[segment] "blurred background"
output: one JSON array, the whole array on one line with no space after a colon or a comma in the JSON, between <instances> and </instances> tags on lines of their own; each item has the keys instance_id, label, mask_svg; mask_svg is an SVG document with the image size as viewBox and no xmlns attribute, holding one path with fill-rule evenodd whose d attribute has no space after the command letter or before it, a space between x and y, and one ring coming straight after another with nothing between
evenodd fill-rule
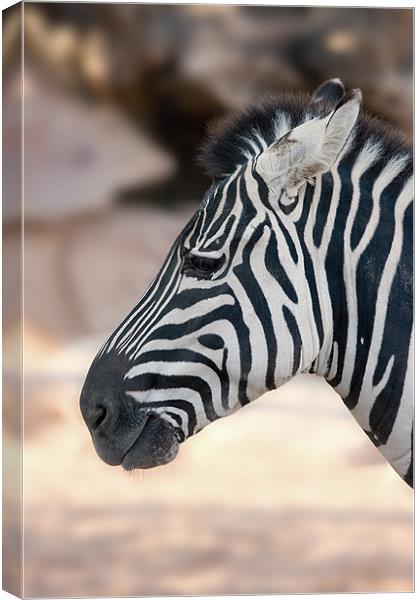
<instances>
[{"instance_id":1,"label":"blurred background","mask_svg":"<svg viewBox=\"0 0 420 600\"><path fill-rule=\"evenodd\" d=\"M25 4L24 120L25 260L24 545L24 592L26 596L77 596L323 592L411 591L413 587L412 492L379 455L325 381L303 375L234 415L211 426L183 446L175 463L152 471L129 475L98 460L78 409L78 396L88 367L101 343L136 303L155 274L177 233L196 209L209 182L196 165L197 150L211 120L273 91L312 90L329 77L341 77L347 87L361 87L367 108L412 136L412 10L386 9L311 8L63 3ZM20 29L19 12L9 10L3 20L4 100L8 118L4 131L6 171L16 172L19 157ZM18 270L5 263L4 346L5 354L4 423L7 458L19 449L19 424L16 417L19 395L12 354L19 341L19 306L12 293L18 284ZM15 186L4 183L3 242L6 257L19 249L19 200ZM11 555L4 554L6 575L17 570ZM19 523L11 517L5 527L12 533ZM12 504L13 495L5 490L5 507Z\"/></svg>"}]
</instances>

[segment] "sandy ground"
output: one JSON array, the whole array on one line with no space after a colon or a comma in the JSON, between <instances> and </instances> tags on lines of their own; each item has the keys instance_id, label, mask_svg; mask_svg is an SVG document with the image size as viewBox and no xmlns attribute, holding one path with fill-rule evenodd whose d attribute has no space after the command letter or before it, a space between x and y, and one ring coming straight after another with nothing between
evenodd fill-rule
<instances>
[{"instance_id":1,"label":"sandy ground","mask_svg":"<svg viewBox=\"0 0 420 600\"><path fill-rule=\"evenodd\" d=\"M48 230L28 227L26 239L27 266L24 495L25 506L24 591L26 596L79 596L312 592L347 592L412 591L413 493L379 455L328 384L314 377L300 377L235 414L212 425L183 445L175 462L162 468L131 475L102 463L96 455L78 409L78 398L84 375L105 334L115 326L138 299L188 215L190 209L171 215L149 209L132 214L123 212ZM17 442L10 424L6 419L6 460L12 459ZM5 243L14 243L12 234Z\"/></svg>"}]
</instances>

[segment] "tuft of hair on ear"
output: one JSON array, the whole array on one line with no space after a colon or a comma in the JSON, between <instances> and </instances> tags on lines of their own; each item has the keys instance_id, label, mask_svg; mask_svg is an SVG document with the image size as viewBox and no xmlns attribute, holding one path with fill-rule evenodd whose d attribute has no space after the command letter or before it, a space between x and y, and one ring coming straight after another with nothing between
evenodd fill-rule
<instances>
[{"instance_id":1,"label":"tuft of hair on ear","mask_svg":"<svg viewBox=\"0 0 420 600\"><path fill-rule=\"evenodd\" d=\"M310 103L311 107L315 114L317 114L322 117L332 111L344 96L345 90L343 83L339 78L333 78L322 83L315 91L312 95Z\"/></svg>"}]
</instances>

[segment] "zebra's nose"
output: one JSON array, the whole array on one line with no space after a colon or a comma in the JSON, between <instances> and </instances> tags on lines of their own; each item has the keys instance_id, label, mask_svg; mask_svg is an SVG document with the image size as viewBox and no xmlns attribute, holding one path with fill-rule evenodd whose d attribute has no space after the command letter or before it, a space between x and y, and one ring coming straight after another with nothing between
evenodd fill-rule
<instances>
[{"instance_id":1,"label":"zebra's nose","mask_svg":"<svg viewBox=\"0 0 420 600\"><path fill-rule=\"evenodd\" d=\"M91 433L94 434L100 431L111 430L118 417L115 402L109 397L105 396L98 398L88 398L86 394L82 394L80 402L81 411L83 418Z\"/></svg>"},{"instance_id":2,"label":"zebra's nose","mask_svg":"<svg viewBox=\"0 0 420 600\"><path fill-rule=\"evenodd\" d=\"M88 410L86 418L89 428L94 431L98 429L106 420L109 416L109 412L106 406L106 403L97 403L89 410Z\"/></svg>"}]
</instances>

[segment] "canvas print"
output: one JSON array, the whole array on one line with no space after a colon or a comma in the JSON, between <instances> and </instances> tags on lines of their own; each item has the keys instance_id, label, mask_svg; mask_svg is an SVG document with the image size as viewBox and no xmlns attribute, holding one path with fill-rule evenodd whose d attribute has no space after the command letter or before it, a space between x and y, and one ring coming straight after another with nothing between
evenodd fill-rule
<instances>
[{"instance_id":1,"label":"canvas print","mask_svg":"<svg viewBox=\"0 0 420 600\"><path fill-rule=\"evenodd\" d=\"M413 9L212 5L119 4L47 2L15 5L3 12L3 588L18 597L88 597L373 592L413 592L414 407L413 402Z\"/></svg>"}]
</instances>

